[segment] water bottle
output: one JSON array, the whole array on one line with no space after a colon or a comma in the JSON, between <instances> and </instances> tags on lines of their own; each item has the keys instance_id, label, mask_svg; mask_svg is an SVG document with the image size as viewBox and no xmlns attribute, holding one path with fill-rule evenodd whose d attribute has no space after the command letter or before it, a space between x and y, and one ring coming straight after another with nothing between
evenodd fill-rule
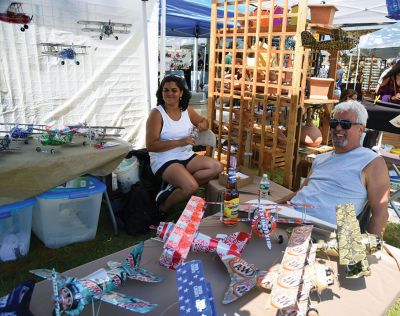
<instances>
[{"instance_id":1,"label":"water bottle","mask_svg":"<svg viewBox=\"0 0 400 316\"><path fill-rule=\"evenodd\" d=\"M269 176L265 173L264 172L262 179L260 180L259 187L259 200L264 199L268 199L269 191L270 187L270 183L268 177Z\"/></svg>"}]
</instances>

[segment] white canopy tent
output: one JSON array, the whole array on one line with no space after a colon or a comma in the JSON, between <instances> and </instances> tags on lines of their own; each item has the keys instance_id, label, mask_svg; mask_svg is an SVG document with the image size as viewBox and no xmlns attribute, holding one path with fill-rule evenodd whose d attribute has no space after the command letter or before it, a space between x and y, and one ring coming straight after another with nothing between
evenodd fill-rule
<instances>
[{"instance_id":1,"label":"white canopy tent","mask_svg":"<svg viewBox=\"0 0 400 316\"><path fill-rule=\"evenodd\" d=\"M400 22L394 24L388 25L383 28L379 30L360 37L359 47L361 55L367 55L381 58L386 59L400 56Z\"/></svg>"},{"instance_id":2,"label":"white canopy tent","mask_svg":"<svg viewBox=\"0 0 400 316\"><path fill-rule=\"evenodd\" d=\"M132 142L135 146L144 147L144 127L150 104L155 104L155 92L157 88L157 76L158 0L143 1L117 0L113 1L101 0L51 1L31 0L23 5L23 10L28 16L33 15L33 19L26 31L21 33L19 25L0 22L0 113L0 122L12 122L56 125L73 124L86 121L90 125L123 126L123 138ZM115 40L113 36L99 40L99 32L83 32L78 20L115 22L132 24L129 34L119 34L119 39ZM76 65L70 60L65 60L65 65L61 65L59 57L42 55L43 49L41 43L60 43L64 45L86 45L87 55L77 55L80 65ZM0 1L0 12L6 11L10 1ZM145 34L149 36L147 48Z\"/></svg>"}]
</instances>

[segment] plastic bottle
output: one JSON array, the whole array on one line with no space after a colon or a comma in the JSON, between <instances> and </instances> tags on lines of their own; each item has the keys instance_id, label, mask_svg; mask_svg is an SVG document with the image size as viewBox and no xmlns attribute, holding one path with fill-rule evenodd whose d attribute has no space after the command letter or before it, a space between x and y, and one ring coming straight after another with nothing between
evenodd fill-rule
<instances>
[{"instance_id":1,"label":"plastic bottle","mask_svg":"<svg viewBox=\"0 0 400 316\"><path fill-rule=\"evenodd\" d=\"M270 187L270 183L268 177L269 176L265 173L264 172L262 179L260 180L259 187L259 200L264 199L268 199L269 191Z\"/></svg>"},{"instance_id":2,"label":"plastic bottle","mask_svg":"<svg viewBox=\"0 0 400 316\"><path fill-rule=\"evenodd\" d=\"M235 168L230 167L228 171L228 177L226 187L224 194L224 219L223 224L230 226L237 224L238 213L239 203L239 193L237 189L237 185L236 172Z\"/></svg>"}]
</instances>

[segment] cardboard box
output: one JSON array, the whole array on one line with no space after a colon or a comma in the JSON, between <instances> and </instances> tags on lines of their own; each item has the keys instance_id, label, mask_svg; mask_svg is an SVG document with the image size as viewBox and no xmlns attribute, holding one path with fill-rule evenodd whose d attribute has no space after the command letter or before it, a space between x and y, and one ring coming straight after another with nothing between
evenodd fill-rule
<instances>
[{"instance_id":1,"label":"cardboard box","mask_svg":"<svg viewBox=\"0 0 400 316\"><path fill-rule=\"evenodd\" d=\"M236 168L237 178L237 188L240 188L253 183L254 175L256 175L258 171L246 168L243 166L239 166ZM226 187L227 179L228 178L227 173L223 172L219 174L219 179L218 177L219 184L225 187Z\"/></svg>"}]
</instances>

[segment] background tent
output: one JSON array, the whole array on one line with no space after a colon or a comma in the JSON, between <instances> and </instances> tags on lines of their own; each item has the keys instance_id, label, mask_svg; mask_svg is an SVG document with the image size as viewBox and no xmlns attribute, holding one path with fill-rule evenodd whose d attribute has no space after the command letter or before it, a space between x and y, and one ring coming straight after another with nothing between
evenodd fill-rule
<instances>
[{"instance_id":1,"label":"background tent","mask_svg":"<svg viewBox=\"0 0 400 316\"><path fill-rule=\"evenodd\" d=\"M400 55L400 23L397 23L386 26L380 30L360 37L359 47L361 54L366 55L373 55L373 56L385 59L395 57Z\"/></svg>"},{"instance_id":2,"label":"background tent","mask_svg":"<svg viewBox=\"0 0 400 316\"><path fill-rule=\"evenodd\" d=\"M85 121L91 125L124 126L123 137L138 146L143 146L143 127L148 111L146 96L146 77L150 74L151 90L154 97L157 86L157 72L158 0L144 1L117 0L113 1L101 0L51 1L32 0L22 5L26 14L34 16L28 30L21 32L19 25L0 22L0 110L0 122L38 123L55 125L74 124ZM118 42L112 37L99 40L99 32L82 32L83 25L77 24L77 20L109 21L133 24L129 34L119 34ZM80 66L68 60L62 65L57 57L42 55L42 42L82 45L88 46L86 55L79 55ZM149 71L146 72L144 36L146 29L149 36ZM0 1L0 12L6 11L10 1ZM143 14L143 3L145 3L147 22L144 27Z\"/></svg>"}]
</instances>

